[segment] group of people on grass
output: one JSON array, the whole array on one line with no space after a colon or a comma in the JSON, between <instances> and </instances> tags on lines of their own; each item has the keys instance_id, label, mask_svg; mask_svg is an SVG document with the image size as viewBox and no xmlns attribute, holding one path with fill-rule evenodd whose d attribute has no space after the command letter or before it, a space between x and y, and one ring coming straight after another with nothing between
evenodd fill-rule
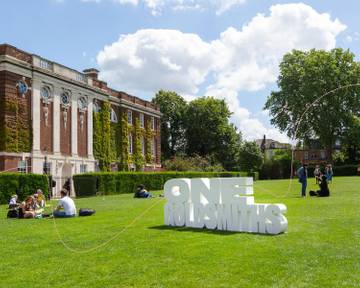
<instances>
[{"instance_id":1,"label":"group of people on grass","mask_svg":"<svg viewBox=\"0 0 360 288\"><path fill-rule=\"evenodd\" d=\"M18 195L14 194L11 198L9 202L8 213L8 218L17 218L24 219L39 218L43 218L52 216L58 218L72 217L76 216L76 207L74 201L68 196L69 192L65 189L62 189L60 193L61 197L58 204L52 213L45 213L45 208L49 206L46 205L46 199L44 194L42 190L38 189L33 195L27 196L23 202L18 202Z\"/></svg>"},{"instance_id":2,"label":"group of people on grass","mask_svg":"<svg viewBox=\"0 0 360 288\"><path fill-rule=\"evenodd\" d=\"M320 186L320 190L314 191L310 191L309 194L311 196L326 197L330 196L330 192L327 184L332 182L333 172L332 166L333 165L330 164L326 165L324 173L322 171L319 165L316 165L315 169L314 170L314 175L316 183ZM306 193L308 173L307 168L308 165L306 163L302 163L304 164L297 170L297 174L299 181L301 184L301 197L306 197Z\"/></svg>"}]
</instances>

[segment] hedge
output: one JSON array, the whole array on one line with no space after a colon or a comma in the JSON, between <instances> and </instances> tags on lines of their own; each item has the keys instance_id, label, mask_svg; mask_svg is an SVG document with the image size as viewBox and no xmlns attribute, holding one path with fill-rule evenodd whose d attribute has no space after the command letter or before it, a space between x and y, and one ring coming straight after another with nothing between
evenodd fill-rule
<instances>
[{"instance_id":1,"label":"hedge","mask_svg":"<svg viewBox=\"0 0 360 288\"><path fill-rule=\"evenodd\" d=\"M41 189L44 193L47 198L48 194L48 179L46 175L34 174L28 173L30 174L14 173L0 173L0 204L7 204L12 195L16 193L19 197L20 201L24 200L28 195L34 194L37 189Z\"/></svg>"},{"instance_id":2,"label":"hedge","mask_svg":"<svg viewBox=\"0 0 360 288\"><path fill-rule=\"evenodd\" d=\"M282 171L279 167L274 164L274 165L264 166L262 169L260 179L286 179L290 177L290 166L287 171L282 172ZM358 171L358 167L360 167L360 165L344 165L340 166L333 166L334 177L335 176L354 176L359 175ZM307 168L309 178L314 176L314 172L315 166L312 165ZM298 168L299 170L300 165L301 164L296 164L298 165L294 165L294 175L296 172ZM325 166L320 164L320 168L323 173L325 173ZM275 169L278 168L278 170Z\"/></svg>"},{"instance_id":3,"label":"hedge","mask_svg":"<svg viewBox=\"0 0 360 288\"><path fill-rule=\"evenodd\" d=\"M200 178L223 177L236 177L240 176L244 177L249 176L254 177L254 180L258 179L258 173L236 172L107 172L103 173L88 173L76 175L73 177L75 190L77 197L91 196L97 193L104 195L134 193L136 188L139 184L143 184L149 190L159 190L163 189L163 186L166 181L173 178Z\"/></svg>"}]
</instances>

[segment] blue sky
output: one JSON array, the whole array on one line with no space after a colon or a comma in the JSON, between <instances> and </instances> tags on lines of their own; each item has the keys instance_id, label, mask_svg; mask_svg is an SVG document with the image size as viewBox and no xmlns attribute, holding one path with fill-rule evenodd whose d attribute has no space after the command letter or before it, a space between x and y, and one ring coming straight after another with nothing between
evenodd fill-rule
<instances>
[{"instance_id":1,"label":"blue sky","mask_svg":"<svg viewBox=\"0 0 360 288\"><path fill-rule=\"evenodd\" d=\"M294 48L306 50L311 48L328 49L335 47L348 48L358 56L360 39L359 20L357 13L360 9L360 1L305 1L301 2L246 0L61 0L6 0L1 2L0 33L0 42L5 42L81 71L86 68L96 67L102 71L101 77L113 87L149 99L161 88L177 91L189 100L206 94L226 99L233 113L232 120L248 139L260 138L265 132L269 138L287 140L277 130L270 126L267 113L261 110L270 91L276 89L277 66L283 54Z\"/></svg>"}]
</instances>

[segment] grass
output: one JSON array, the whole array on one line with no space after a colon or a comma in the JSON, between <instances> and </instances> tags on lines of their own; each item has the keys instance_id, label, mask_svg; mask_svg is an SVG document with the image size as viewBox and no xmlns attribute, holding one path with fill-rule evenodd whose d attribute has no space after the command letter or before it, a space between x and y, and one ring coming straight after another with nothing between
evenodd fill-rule
<instances>
[{"instance_id":1,"label":"grass","mask_svg":"<svg viewBox=\"0 0 360 288\"><path fill-rule=\"evenodd\" d=\"M288 208L287 216L289 223L288 233L272 236L181 228L171 228L163 226L163 207L165 200L161 198L147 199L133 199L131 195L125 195L76 199L77 208L88 207L95 208L97 212L96 216L56 220L56 226L52 219L19 220L0 218L0 287L118 287L360 287L360 177L336 177L330 186L331 198L300 198L300 184L294 181L290 190L287 194L289 180L255 181L255 198L257 203L285 203ZM82 254L68 250L60 241L57 231L66 245L73 249L83 252L99 245L105 245L91 252ZM6 215L6 206L0 206L0 215ZM310 189L315 189L314 180L310 179ZM152 206L145 215L139 216ZM132 226L126 226L135 220Z\"/></svg>"}]
</instances>

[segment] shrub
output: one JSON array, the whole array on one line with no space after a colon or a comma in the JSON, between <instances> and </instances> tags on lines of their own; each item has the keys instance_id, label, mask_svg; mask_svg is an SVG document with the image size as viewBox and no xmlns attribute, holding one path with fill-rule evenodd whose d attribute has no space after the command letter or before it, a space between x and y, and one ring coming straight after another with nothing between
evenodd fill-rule
<instances>
[{"instance_id":1,"label":"shrub","mask_svg":"<svg viewBox=\"0 0 360 288\"><path fill-rule=\"evenodd\" d=\"M4 204L9 202L10 196L16 193L19 197L19 200L24 200L28 196L34 193L37 189L41 189L44 193L47 198L48 194L48 179L46 175L33 174L9 173L2 173L0 176L0 204Z\"/></svg>"},{"instance_id":2,"label":"shrub","mask_svg":"<svg viewBox=\"0 0 360 288\"><path fill-rule=\"evenodd\" d=\"M103 173L90 173L75 175L74 178L74 185L77 197L95 195L96 191L105 195L116 194L133 193L138 185L141 184L145 185L148 190L162 190L165 182L170 179L177 178L200 178L223 177L253 176L255 181L258 177L258 173L254 171L251 175L246 172L107 172ZM98 186L98 189L94 188L94 184Z\"/></svg>"},{"instance_id":3,"label":"shrub","mask_svg":"<svg viewBox=\"0 0 360 288\"><path fill-rule=\"evenodd\" d=\"M220 172L225 170L220 163L216 162L208 157L202 157L197 155L190 157L182 155L178 155L164 162L164 169L171 171L185 171L208 172Z\"/></svg>"}]
</instances>

